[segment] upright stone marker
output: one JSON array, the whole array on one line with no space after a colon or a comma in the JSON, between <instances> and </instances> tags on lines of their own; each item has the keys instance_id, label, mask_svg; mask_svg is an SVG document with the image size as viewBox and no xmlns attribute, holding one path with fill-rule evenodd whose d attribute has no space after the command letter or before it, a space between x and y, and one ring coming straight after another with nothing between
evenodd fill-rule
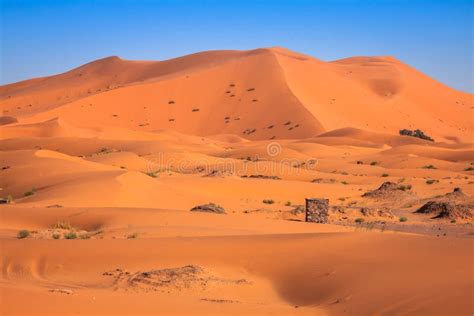
<instances>
[{"instance_id":1,"label":"upright stone marker","mask_svg":"<svg viewBox=\"0 0 474 316\"><path fill-rule=\"evenodd\" d=\"M305 222L328 223L328 217L329 201L328 199L308 198L306 200L306 211Z\"/></svg>"}]
</instances>

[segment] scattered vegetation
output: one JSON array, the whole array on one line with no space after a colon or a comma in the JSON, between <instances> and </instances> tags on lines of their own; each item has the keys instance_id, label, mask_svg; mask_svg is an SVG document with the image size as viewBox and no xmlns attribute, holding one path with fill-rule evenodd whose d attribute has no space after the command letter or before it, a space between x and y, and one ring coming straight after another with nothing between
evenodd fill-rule
<instances>
[{"instance_id":1,"label":"scattered vegetation","mask_svg":"<svg viewBox=\"0 0 474 316\"><path fill-rule=\"evenodd\" d=\"M408 184L409 185L402 185L398 186L398 190L405 191L410 190L412 189L412 185Z\"/></svg>"},{"instance_id":2,"label":"scattered vegetation","mask_svg":"<svg viewBox=\"0 0 474 316\"><path fill-rule=\"evenodd\" d=\"M427 181L426 179L426 184L430 185L436 183L440 181L438 180L432 179L428 179Z\"/></svg>"},{"instance_id":3,"label":"scattered vegetation","mask_svg":"<svg viewBox=\"0 0 474 316\"><path fill-rule=\"evenodd\" d=\"M369 164L372 166L374 166L378 164L378 162L377 161L373 161Z\"/></svg>"},{"instance_id":4,"label":"scattered vegetation","mask_svg":"<svg viewBox=\"0 0 474 316\"><path fill-rule=\"evenodd\" d=\"M153 178L157 178L159 174L159 172L157 171L153 172L146 172L145 174Z\"/></svg>"},{"instance_id":5,"label":"scattered vegetation","mask_svg":"<svg viewBox=\"0 0 474 316\"><path fill-rule=\"evenodd\" d=\"M98 154L107 154L112 152L114 150L104 147L100 149L97 153Z\"/></svg>"},{"instance_id":6,"label":"scattered vegetation","mask_svg":"<svg viewBox=\"0 0 474 316\"><path fill-rule=\"evenodd\" d=\"M60 239L60 234L57 233L53 233L52 236L52 238L58 240L56 239Z\"/></svg>"},{"instance_id":7,"label":"scattered vegetation","mask_svg":"<svg viewBox=\"0 0 474 316\"><path fill-rule=\"evenodd\" d=\"M64 221L57 221L53 227L54 229L58 229L71 230L73 229L72 225L68 222Z\"/></svg>"},{"instance_id":8,"label":"scattered vegetation","mask_svg":"<svg viewBox=\"0 0 474 316\"><path fill-rule=\"evenodd\" d=\"M380 176L383 177L389 177L389 174L385 173L384 173Z\"/></svg>"},{"instance_id":9,"label":"scattered vegetation","mask_svg":"<svg viewBox=\"0 0 474 316\"><path fill-rule=\"evenodd\" d=\"M399 221L402 222L407 222L408 220L408 218L404 216L403 216L399 218Z\"/></svg>"},{"instance_id":10,"label":"scattered vegetation","mask_svg":"<svg viewBox=\"0 0 474 316\"><path fill-rule=\"evenodd\" d=\"M30 231L25 229L18 231L17 237L18 239L22 239L26 238L30 236Z\"/></svg>"},{"instance_id":11,"label":"scattered vegetation","mask_svg":"<svg viewBox=\"0 0 474 316\"><path fill-rule=\"evenodd\" d=\"M76 239L77 237L77 236L76 232L72 231L65 233L64 236L65 239Z\"/></svg>"},{"instance_id":12,"label":"scattered vegetation","mask_svg":"<svg viewBox=\"0 0 474 316\"><path fill-rule=\"evenodd\" d=\"M138 237L138 233L137 232L133 232L135 233L132 233L128 235L127 234L127 239L136 239Z\"/></svg>"},{"instance_id":13,"label":"scattered vegetation","mask_svg":"<svg viewBox=\"0 0 474 316\"><path fill-rule=\"evenodd\" d=\"M464 171L474 171L474 167L467 167L469 168L465 168Z\"/></svg>"},{"instance_id":14,"label":"scattered vegetation","mask_svg":"<svg viewBox=\"0 0 474 316\"><path fill-rule=\"evenodd\" d=\"M348 182L344 181L340 182L344 185L348 185Z\"/></svg>"},{"instance_id":15,"label":"scattered vegetation","mask_svg":"<svg viewBox=\"0 0 474 316\"><path fill-rule=\"evenodd\" d=\"M365 220L362 218L356 218L355 221L355 223L360 224L364 222Z\"/></svg>"},{"instance_id":16,"label":"scattered vegetation","mask_svg":"<svg viewBox=\"0 0 474 316\"><path fill-rule=\"evenodd\" d=\"M421 168L425 169L437 169L434 165L430 164L431 165L426 165Z\"/></svg>"},{"instance_id":17,"label":"scattered vegetation","mask_svg":"<svg viewBox=\"0 0 474 316\"><path fill-rule=\"evenodd\" d=\"M287 201L285 204L285 206L291 206L292 204L292 202L291 201Z\"/></svg>"},{"instance_id":18,"label":"scattered vegetation","mask_svg":"<svg viewBox=\"0 0 474 316\"><path fill-rule=\"evenodd\" d=\"M274 204L275 203L274 200L270 199L264 199L262 202L266 204Z\"/></svg>"},{"instance_id":19,"label":"scattered vegetation","mask_svg":"<svg viewBox=\"0 0 474 316\"><path fill-rule=\"evenodd\" d=\"M35 187L34 189L33 187L31 190L24 193L24 196L27 197L35 195L36 191Z\"/></svg>"}]
</instances>

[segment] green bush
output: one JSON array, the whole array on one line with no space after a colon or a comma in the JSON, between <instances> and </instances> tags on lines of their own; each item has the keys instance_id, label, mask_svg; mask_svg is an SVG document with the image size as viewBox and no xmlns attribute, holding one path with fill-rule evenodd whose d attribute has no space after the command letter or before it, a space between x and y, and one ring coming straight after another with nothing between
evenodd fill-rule
<instances>
[{"instance_id":1,"label":"green bush","mask_svg":"<svg viewBox=\"0 0 474 316\"><path fill-rule=\"evenodd\" d=\"M402 185L398 186L398 190L405 191L410 190L412 189L412 185L408 184L409 185Z\"/></svg>"},{"instance_id":2,"label":"green bush","mask_svg":"<svg viewBox=\"0 0 474 316\"><path fill-rule=\"evenodd\" d=\"M34 188L31 189L31 190L24 193L24 195L25 197L32 196L36 193L36 189Z\"/></svg>"},{"instance_id":3,"label":"green bush","mask_svg":"<svg viewBox=\"0 0 474 316\"><path fill-rule=\"evenodd\" d=\"M356 218L355 221L355 223L360 224L364 222L365 220L362 218Z\"/></svg>"},{"instance_id":4,"label":"green bush","mask_svg":"<svg viewBox=\"0 0 474 316\"><path fill-rule=\"evenodd\" d=\"M402 222L407 222L408 220L408 218L404 216L403 216L399 218L399 221Z\"/></svg>"},{"instance_id":5,"label":"green bush","mask_svg":"<svg viewBox=\"0 0 474 316\"><path fill-rule=\"evenodd\" d=\"M52 238L58 240L56 239L60 239L60 234L57 233L53 233L52 236Z\"/></svg>"},{"instance_id":6,"label":"green bush","mask_svg":"<svg viewBox=\"0 0 474 316\"><path fill-rule=\"evenodd\" d=\"M18 239L22 239L26 238L30 236L30 234L29 230L27 230L23 229L18 232L17 237Z\"/></svg>"},{"instance_id":7,"label":"green bush","mask_svg":"<svg viewBox=\"0 0 474 316\"><path fill-rule=\"evenodd\" d=\"M266 204L274 204L274 200L270 199L264 199L262 202Z\"/></svg>"},{"instance_id":8,"label":"green bush","mask_svg":"<svg viewBox=\"0 0 474 316\"><path fill-rule=\"evenodd\" d=\"M69 232L64 234L64 238L67 239L75 239L77 238L77 234L75 232L71 231Z\"/></svg>"}]
</instances>

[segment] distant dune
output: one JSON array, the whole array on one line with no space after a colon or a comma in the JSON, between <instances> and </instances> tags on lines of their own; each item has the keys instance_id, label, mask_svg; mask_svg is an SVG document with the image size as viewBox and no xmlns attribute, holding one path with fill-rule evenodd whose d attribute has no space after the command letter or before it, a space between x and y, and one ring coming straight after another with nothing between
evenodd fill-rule
<instances>
[{"instance_id":1,"label":"distant dune","mask_svg":"<svg viewBox=\"0 0 474 316\"><path fill-rule=\"evenodd\" d=\"M62 74L15 83L0 87L0 108L5 116L13 117L25 123L37 122L59 117L79 127L103 125L129 128L146 131L166 129L194 135L234 134L249 139L284 139L307 138L338 128L351 127L377 132L396 134L401 129L420 129L437 140L449 142L472 141L472 95L454 90L432 79L392 57L354 57L331 62L326 62L282 48L270 48L247 51L213 51L198 53L165 61L132 61L111 57L95 61Z\"/></svg>"}]
</instances>

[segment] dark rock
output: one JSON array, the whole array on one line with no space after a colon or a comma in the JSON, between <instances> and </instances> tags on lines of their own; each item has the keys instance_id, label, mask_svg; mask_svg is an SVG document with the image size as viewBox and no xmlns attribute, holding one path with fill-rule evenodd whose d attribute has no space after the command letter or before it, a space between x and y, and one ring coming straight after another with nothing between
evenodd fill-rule
<instances>
[{"instance_id":1,"label":"dark rock","mask_svg":"<svg viewBox=\"0 0 474 316\"><path fill-rule=\"evenodd\" d=\"M224 208L216 204L212 203L208 203L208 204L201 205L193 207L190 211L197 212L207 212L219 214L226 214L226 212Z\"/></svg>"},{"instance_id":2,"label":"dark rock","mask_svg":"<svg viewBox=\"0 0 474 316\"><path fill-rule=\"evenodd\" d=\"M405 186L396 184L396 183L391 182L387 181L389 182L384 182L378 189L371 191L369 191L362 195L362 197L377 198L394 198L392 197L398 196L403 193L408 194L413 194L410 192L406 192L406 191L411 189L411 185Z\"/></svg>"},{"instance_id":3,"label":"dark rock","mask_svg":"<svg viewBox=\"0 0 474 316\"><path fill-rule=\"evenodd\" d=\"M425 140L430 141L434 141L434 139L433 139L427 135L422 131L418 129L414 130L403 129L399 131L399 134L402 136L407 136L416 137Z\"/></svg>"},{"instance_id":4,"label":"dark rock","mask_svg":"<svg viewBox=\"0 0 474 316\"><path fill-rule=\"evenodd\" d=\"M306 211L305 222L328 223L328 218L329 200L327 199L310 198L306 200Z\"/></svg>"},{"instance_id":5,"label":"dark rock","mask_svg":"<svg viewBox=\"0 0 474 316\"><path fill-rule=\"evenodd\" d=\"M438 218L461 219L471 219L473 216L474 205L469 205L457 204L450 202L429 201L422 206L415 213L427 214L431 214L436 215L432 218Z\"/></svg>"}]
</instances>

